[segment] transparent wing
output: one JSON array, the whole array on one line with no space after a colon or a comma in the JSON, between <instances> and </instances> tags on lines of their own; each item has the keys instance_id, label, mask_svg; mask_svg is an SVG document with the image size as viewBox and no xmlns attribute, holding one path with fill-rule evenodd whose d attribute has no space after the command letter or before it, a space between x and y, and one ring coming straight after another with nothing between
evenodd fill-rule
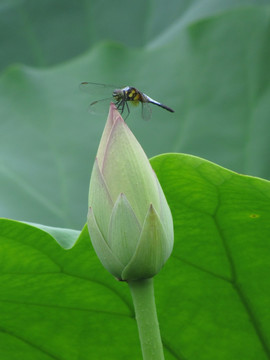
<instances>
[{"instance_id":1,"label":"transparent wing","mask_svg":"<svg viewBox=\"0 0 270 360\"><path fill-rule=\"evenodd\" d=\"M142 118L145 120L150 120L152 113L151 107L150 106L148 102L142 102Z\"/></svg>"},{"instance_id":2,"label":"transparent wing","mask_svg":"<svg viewBox=\"0 0 270 360\"><path fill-rule=\"evenodd\" d=\"M86 93L88 93L92 95L96 95L98 97L105 97L106 95L109 96L113 91L116 87L113 85L104 84L91 82L82 82L79 87L80 87L80 90Z\"/></svg>"},{"instance_id":3,"label":"transparent wing","mask_svg":"<svg viewBox=\"0 0 270 360\"><path fill-rule=\"evenodd\" d=\"M107 114L109 110L109 103L114 100L113 99L112 97L107 97L109 98L106 98L94 101L88 106L88 111L92 114L98 114L96 115L103 114Z\"/></svg>"},{"instance_id":4,"label":"transparent wing","mask_svg":"<svg viewBox=\"0 0 270 360\"><path fill-rule=\"evenodd\" d=\"M104 114L109 111L108 110L108 106L105 106L107 101L107 105L111 101L113 101L112 93L116 86L104 84L91 82L82 82L80 85L80 89L84 92L89 94L89 98L90 104L88 108L90 113L93 114Z\"/></svg>"}]
</instances>

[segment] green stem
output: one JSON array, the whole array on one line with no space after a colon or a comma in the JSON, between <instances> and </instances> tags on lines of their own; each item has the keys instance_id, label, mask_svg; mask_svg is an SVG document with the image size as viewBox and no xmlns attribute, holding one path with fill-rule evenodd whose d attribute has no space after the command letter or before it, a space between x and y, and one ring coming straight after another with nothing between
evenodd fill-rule
<instances>
[{"instance_id":1,"label":"green stem","mask_svg":"<svg viewBox=\"0 0 270 360\"><path fill-rule=\"evenodd\" d=\"M158 321L155 302L153 280L152 278L150 279L141 280L135 281L130 281L128 282L132 296L135 310L136 318L139 334L143 356L143 360L164 360L164 356Z\"/></svg>"}]
</instances>

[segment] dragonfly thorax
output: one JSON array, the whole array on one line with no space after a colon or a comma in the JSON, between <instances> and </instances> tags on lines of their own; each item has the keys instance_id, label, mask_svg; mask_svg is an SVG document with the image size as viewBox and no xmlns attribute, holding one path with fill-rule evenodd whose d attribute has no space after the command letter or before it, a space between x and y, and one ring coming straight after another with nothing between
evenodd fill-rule
<instances>
[{"instance_id":1,"label":"dragonfly thorax","mask_svg":"<svg viewBox=\"0 0 270 360\"><path fill-rule=\"evenodd\" d=\"M143 102L144 100L144 98L141 92L136 89L137 88L127 86L127 87L120 89L115 89L113 92L113 96L116 101L126 101L139 102L139 101Z\"/></svg>"}]
</instances>

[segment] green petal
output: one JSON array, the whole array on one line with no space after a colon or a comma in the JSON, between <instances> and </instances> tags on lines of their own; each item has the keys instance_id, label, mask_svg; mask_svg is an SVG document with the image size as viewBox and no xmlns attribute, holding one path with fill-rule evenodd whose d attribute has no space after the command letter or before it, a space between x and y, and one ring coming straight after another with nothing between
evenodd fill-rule
<instances>
[{"instance_id":1,"label":"green petal","mask_svg":"<svg viewBox=\"0 0 270 360\"><path fill-rule=\"evenodd\" d=\"M160 200L160 211L159 216L165 232L167 236L167 240L171 243L171 246L173 246L174 238L174 233L173 220L170 208L160 184L155 173ZM169 253L168 258L170 255Z\"/></svg>"},{"instance_id":2,"label":"green petal","mask_svg":"<svg viewBox=\"0 0 270 360\"><path fill-rule=\"evenodd\" d=\"M140 236L141 228L137 219L127 199L124 194L120 194L114 206L111 217L108 236L109 238L108 243L113 252L119 259L124 265L128 263L132 257L135 252Z\"/></svg>"},{"instance_id":3,"label":"green petal","mask_svg":"<svg viewBox=\"0 0 270 360\"><path fill-rule=\"evenodd\" d=\"M99 146L97 156L99 163L100 168L102 169L103 165L104 156L109 138L116 119L116 118L120 116L119 112L116 109L115 104L111 103L109 112L107 120L102 136Z\"/></svg>"},{"instance_id":4,"label":"green petal","mask_svg":"<svg viewBox=\"0 0 270 360\"><path fill-rule=\"evenodd\" d=\"M97 255L104 267L112 274L119 279L121 278L121 272L124 267L121 263L112 252L103 237L100 231L96 222L94 214L92 208L89 208L88 216L87 220L88 228L92 244Z\"/></svg>"},{"instance_id":5,"label":"green petal","mask_svg":"<svg viewBox=\"0 0 270 360\"><path fill-rule=\"evenodd\" d=\"M108 186L109 192L112 198L113 202L115 202L120 193L124 193L129 201L136 216L142 227L142 225L150 203L152 203L159 212L159 195L154 174L150 164L143 150L138 142L125 123L122 118L117 118L108 139L107 147L104 156L103 167L101 171Z\"/></svg>"},{"instance_id":6,"label":"green petal","mask_svg":"<svg viewBox=\"0 0 270 360\"><path fill-rule=\"evenodd\" d=\"M166 261L172 250L172 243L168 241L158 215L153 206L151 204L149 210L146 216L143 228L139 242L135 253L129 264L124 268L122 275L122 280L134 280L152 277L158 273Z\"/></svg>"},{"instance_id":7,"label":"green petal","mask_svg":"<svg viewBox=\"0 0 270 360\"><path fill-rule=\"evenodd\" d=\"M98 226L105 240L107 241L108 230L111 214L113 207L113 203L108 190L107 186L101 173L99 167L97 159L96 159L94 164L92 173L91 177L89 193L89 204L93 209Z\"/></svg>"}]
</instances>

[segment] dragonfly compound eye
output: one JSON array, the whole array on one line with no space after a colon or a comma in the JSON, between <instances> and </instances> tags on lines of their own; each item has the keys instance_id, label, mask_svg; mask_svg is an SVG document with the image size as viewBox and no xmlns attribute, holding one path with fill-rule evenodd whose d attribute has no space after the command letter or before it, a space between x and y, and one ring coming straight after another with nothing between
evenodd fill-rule
<instances>
[{"instance_id":1,"label":"dragonfly compound eye","mask_svg":"<svg viewBox=\"0 0 270 360\"><path fill-rule=\"evenodd\" d=\"M123 91L120 89L116 89L112 92L114 93L112 94L116 101L118 101L123 98Z\"/></svg>"}]
</instances>

